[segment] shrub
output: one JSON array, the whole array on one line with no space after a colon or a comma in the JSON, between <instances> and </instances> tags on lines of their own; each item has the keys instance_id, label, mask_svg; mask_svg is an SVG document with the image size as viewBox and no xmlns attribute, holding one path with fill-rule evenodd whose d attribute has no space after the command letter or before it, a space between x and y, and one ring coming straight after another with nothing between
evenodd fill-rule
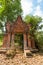
<instances>
[{"instance_id":1,"label":"shrub","mask_svg":"<svg viewBox=\"0 0 43 65\"><path fill-rule=\"evenodd\" d=\"M37 45L40 51L43 51L43 33L38 33L36 36Z\"/></svg>"}]
</instances>

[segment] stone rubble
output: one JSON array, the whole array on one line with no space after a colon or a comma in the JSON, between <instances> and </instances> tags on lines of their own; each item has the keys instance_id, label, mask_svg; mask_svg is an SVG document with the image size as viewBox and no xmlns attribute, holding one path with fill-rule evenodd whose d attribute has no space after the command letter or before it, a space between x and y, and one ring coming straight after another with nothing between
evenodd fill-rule
<instances>
[{"instance_id":1,"label":"stone rubble","mask_svg":"<svg viewBox=\"0 0 43 65\"><path fill-rule=\"evenodd\" d=\"M0 54L0 65L43 65L43 55L38 54L34 54L33 57L25 57L22 52L21 54L17 54L13 57L15 58L10 59L12 58L9 59L5 57L7 56L4 54Z\"/></svg>"}]
</instances>

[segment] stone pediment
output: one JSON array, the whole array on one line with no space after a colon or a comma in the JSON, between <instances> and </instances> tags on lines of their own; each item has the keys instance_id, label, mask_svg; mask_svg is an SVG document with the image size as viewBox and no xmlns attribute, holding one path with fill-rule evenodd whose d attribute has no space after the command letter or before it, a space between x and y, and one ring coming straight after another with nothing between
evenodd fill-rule
<instances>
[{"instance_id":1,"label":"stone pediment","mask_svg":"<svg viewBox=\"0 0 43 65\"><path fill-rule=\"evenodd\" d=\"M12 28L14 32L24 32L26 28L26 23L24 23L21 17L22 16L18 16L17 20L14 22Z\"/></svg>"}]
</instances>

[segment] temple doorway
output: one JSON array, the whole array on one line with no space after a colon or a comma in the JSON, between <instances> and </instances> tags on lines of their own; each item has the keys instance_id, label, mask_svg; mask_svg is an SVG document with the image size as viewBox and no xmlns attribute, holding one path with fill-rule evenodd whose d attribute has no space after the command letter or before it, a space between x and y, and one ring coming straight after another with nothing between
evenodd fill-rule
<instances>
[{"instance_id":1,"label":"temple doorway","mask_svg":"<svg viewBox=\"0 0 43 65\"><path fill-rule=\"evenodd\" d=\"M16 47L22 50L23 50L24 47L23 42L23 34L21 33L16 33L14 37L14 43Z\"/></svg>"}]
</instances>

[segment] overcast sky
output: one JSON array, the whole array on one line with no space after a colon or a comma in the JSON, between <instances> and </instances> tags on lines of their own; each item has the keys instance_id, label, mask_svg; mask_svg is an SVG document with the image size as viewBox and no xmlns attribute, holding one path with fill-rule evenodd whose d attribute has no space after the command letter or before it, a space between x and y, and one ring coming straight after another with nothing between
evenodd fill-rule
<instances>
[{"instance_id":1,"label":"overcast sky","mask_svg":"<svg viewBox=\"0 0 43 65\"><path fill-rule=\"evenodd\" d=\"M43 17L43 0L21 0L21 3L23 11L23 16L27 15L28 14L37 15Z\"/></svg>"}]
</instances>

